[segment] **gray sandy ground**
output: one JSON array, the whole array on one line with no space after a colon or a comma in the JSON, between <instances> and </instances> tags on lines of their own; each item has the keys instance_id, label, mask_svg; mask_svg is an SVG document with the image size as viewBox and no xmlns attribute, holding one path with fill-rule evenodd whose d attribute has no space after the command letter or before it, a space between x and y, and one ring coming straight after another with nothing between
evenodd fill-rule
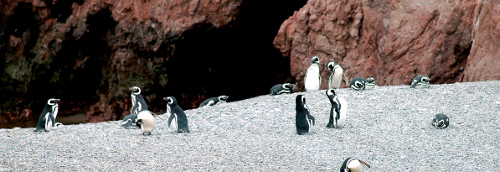
<instances>
[{"instance_id":1,"label":"gray sandy ground","mask_svg":"<svg viewBox=\"0 0 500 172\"><path fill-rule=\"evenodd\" d=\"M160 170L187 171L337 171L346 157L358 157L373 166L368 171L500 171L500 81L462 83L442 85L432 85L428 88L412 89L407 86L384 86L359 92L351 89L340 89L336 91L349 102L348 113L345 127L340 129L325 128L330 110L330 104L324 90L308 93L304 92L278 96L262 96L212 107L187 110L191 134L177 134L173 128L167 128L166 117L158 121L158 127L151 136L143 136L139 129L125 129L120 127L120 121L63 126L53 131L40 133L33 132L34 128L10 129L0 129L0 171L71 171L75 170L92 171L156 171ZM300 136L295 133L295 97L299 94L305 95L308 105L317 121L311 134ZM430 125L433 115L441 112L447 114L451 118L450 126L445 129L436 129Z\"/></svg>"}]
</instances>

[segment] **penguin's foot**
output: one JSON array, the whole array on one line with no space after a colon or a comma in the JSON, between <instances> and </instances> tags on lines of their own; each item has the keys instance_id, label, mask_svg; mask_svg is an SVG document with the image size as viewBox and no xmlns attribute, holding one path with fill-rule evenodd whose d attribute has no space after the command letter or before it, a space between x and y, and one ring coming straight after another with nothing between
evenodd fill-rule
<instances>
[{"instance_id":1,"label":"penguin's foot","mask_svg":"<svg viewBox=\"0 0 500 172\"><path fill-rule=\"evenodd\" d=\"M333 124L334 123L328 123L326 127L329 128L335 128Z\"/></svg>"}]
</instances>

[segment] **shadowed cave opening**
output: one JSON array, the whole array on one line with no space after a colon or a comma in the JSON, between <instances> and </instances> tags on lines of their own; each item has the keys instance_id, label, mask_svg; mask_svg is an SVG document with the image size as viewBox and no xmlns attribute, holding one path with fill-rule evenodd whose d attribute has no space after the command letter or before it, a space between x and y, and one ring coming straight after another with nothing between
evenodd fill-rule
<instances>
[{"instance_id":1,"label":"shadowed cave opening","mask_svg":"<svg viewBox=\"0 0 500 172\"><path fill-rule=\"evenodd\" d=\"M290 59L283 57L279 51L274 48L273 41L282 23L297 10L304 6L307 1L276 1L272 2L252 1L243 2L239 16L230 26L216 29L208 24L201 24L184 33L182 38L175 45L175 51L166 63L164 72L168 75L168 80L165 88L157 91L156 95L175 96L183 109L197 108L204 99L221 95L229 95L228 101L235 101L257 96L268 94L271 87L276 84L286 82L296 82L290 73ZM151 102L155 104L165 104L160 102Z\"/></svg>"}]
</instances>

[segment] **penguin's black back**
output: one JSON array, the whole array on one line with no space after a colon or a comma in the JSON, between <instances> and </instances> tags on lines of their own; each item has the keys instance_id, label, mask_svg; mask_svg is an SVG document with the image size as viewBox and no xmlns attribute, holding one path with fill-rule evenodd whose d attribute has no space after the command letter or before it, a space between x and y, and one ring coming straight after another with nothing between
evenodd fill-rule
<instances>
[{"instance_id":1,"label":"penguin's black back","mask_svg":"<svg viewBox=\"0 0 500 172\"><path fill-rule=\"evenodd\" d=\"M171 109L171 113L172 113L170 118L173 118L173 114L175 113L177 117L177 121L178 131L180 132L189 133L188 120L186 115L181 107L176 104L170 107ZM169 119L169 124L171 121L171 119Z\"/></svg>"},{"instance_id":2,"label":"penguin's black back","mask_svg":"<svg viewBox=\"0 0 500 172\"><path fill-rule=\"evenodd\" d=\"M273 95L278 95L280 91L282 88L282 84L276 84L278 85L274 85L270 90L270 94Z\"/></svg>"},{"instance_id":3,"label":"penguin's black back","mask_svg":"<svg viewBox=\"0 0 500 172\"><path fill-rule=\"evenodd\" d=\"M199 107L207 106L210 101L214 101L214 103L217 103L219 101L218 97L213 97L211 98L210 98L202 102Z\"/></svg>"},{"instance_id":4,"label":"penguin's black back","mask_svg":"<svg viewBox=\"0 0 500 172\"><path fill-rule=\"evenodd\" d=\"M309 132L309 126L306 116L310 116L308 109L307 110L304 106L304 104L302 101L302 95L297 95L296 100L296 124L297 132L299 135L304 134Z\"/></svg>"}]
</instances>

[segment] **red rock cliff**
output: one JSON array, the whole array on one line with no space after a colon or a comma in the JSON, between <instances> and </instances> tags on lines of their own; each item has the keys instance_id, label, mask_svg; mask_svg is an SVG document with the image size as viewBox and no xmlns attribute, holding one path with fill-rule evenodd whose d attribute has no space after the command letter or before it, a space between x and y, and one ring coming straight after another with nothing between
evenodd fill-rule
<instances>
[{"instance_id":1,"label":"red rock cliff","mask_svg":"<svg viewBox=\"0 0 500 172\"><path fill-rule=\"evenodd\" d=\"M378 85L393 85L408 84L413 77L418 74L429 75L433 84L467 81L476 81L496 79L500 79L499 29L500 1L452 0L446 1L434 0L422 1L400 0L375 1L363 0L343 0L337 1L309 0L307 4L283 23L274 41L275 47L279 49L284 56L290 57L291 72L299 85L303 87L303 77L308 66L310 57L317 55L321 60L321 75L324 80L328 78L330 73L325 67L326 63L331 60L338 62L344 69L349 79L356 77L375 77ZM327 88L327 82L323 82L321 88Z\"/></svg>"}]
</instances>

